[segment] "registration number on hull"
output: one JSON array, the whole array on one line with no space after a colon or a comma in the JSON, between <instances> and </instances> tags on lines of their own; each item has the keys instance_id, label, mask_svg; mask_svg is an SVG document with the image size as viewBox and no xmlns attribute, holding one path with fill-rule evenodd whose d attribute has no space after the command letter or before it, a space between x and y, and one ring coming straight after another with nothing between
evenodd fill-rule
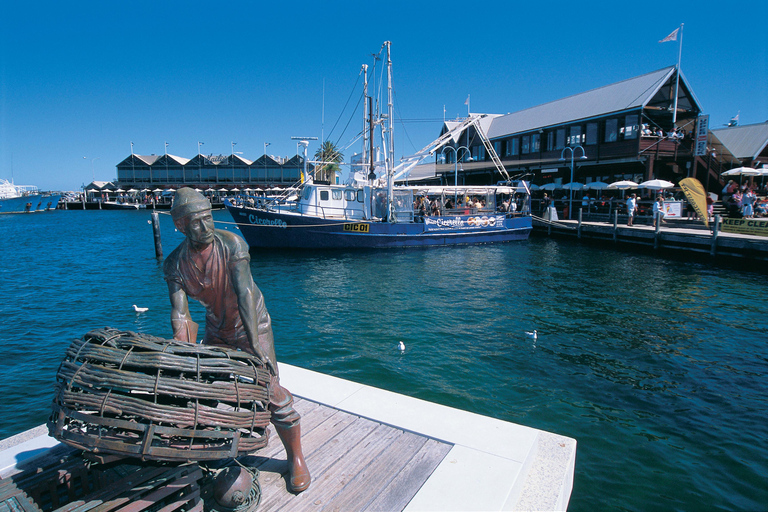
<instances>
[{"instance_id":1,"label":"registration number on hull","mask_svg":"<svg viewBox=\"0 0 768 512\"><path fill-rule=\"evenodd\" d=\"M347 223L343 225L343 231L348 232L369 233L370 224L365 223Z\"/></svg>"}]
</instances>

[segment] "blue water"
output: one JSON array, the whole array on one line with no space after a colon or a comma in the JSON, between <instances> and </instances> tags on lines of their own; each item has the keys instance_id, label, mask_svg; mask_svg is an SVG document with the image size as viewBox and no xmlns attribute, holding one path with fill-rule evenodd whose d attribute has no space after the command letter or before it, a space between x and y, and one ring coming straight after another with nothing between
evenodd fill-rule
<instances>
[{"instance_id":1,"label":"blue water","mask_svg":"<svg viewBox=\"0 0 768 512\"><path fill-rule=\"evenodd\" d=\"M768 286L765 275L532 237L528 242L489 246L377 252L266 252L252 254L252 272L265 297L271 314L280 361L575 438L578 442L575 482L569 510L617 509L622 510L758 510L768 505L768 461L766 325ZM45 422L48 413L56 369L69 342L95 327L110 326L170 337L168 296L154 252L149 212L59 211L29 215L0 216L0 375L4 384L0 411L0 439ZM167 216L160 217L166 255L182 240ZM523 331L537 329L540 337L535 343ZM202 323L202 309L193 304L192 314ZM150 308L147 313L135 314L132 304ZM408 348L403 355L395 347L401 339ZM216 212L216 219L230 221L225 212Z\"/></svg>"}]
</instances>

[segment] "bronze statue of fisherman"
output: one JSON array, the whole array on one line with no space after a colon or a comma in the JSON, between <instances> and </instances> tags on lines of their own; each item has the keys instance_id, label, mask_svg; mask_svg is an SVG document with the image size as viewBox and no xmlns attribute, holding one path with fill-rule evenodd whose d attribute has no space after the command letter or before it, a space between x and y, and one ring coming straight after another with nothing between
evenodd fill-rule
<instances>
[{"instance_id":1,"label":"bronze statue of fisherman","mask_svg":"<svg viewBox=\"0 0 768 512\"><path fill-rule=\"evenodd\" d=\"M206 310L206 325L203 343L242 350L260 357L270 370L272 377L270 388L270 402L271 420L285 448L288 462L290 490L300 492L308 488L311 478L302 453L299 415L293 407L293 398L289 391L280 385L270 316L265 306L264 297L254 282L251 274L248 247L244 240L231 232L214 229L210 201L192 188L182 188L176 192L170 212L177 228L187 237L164 261L164 275L168 285L171 305L171 322L175 339L195 343L198 325L192 321L188 307L188 297L192 297L204 305Z\"/></svg>"}]
</instances>

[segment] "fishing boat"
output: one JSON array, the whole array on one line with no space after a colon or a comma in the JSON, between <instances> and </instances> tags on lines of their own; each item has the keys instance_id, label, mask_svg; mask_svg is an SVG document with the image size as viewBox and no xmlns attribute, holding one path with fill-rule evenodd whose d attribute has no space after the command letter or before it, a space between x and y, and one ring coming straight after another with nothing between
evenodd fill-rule
<instances>
[{"instance_id":1,"label":"fishing boat","mask_svg":"<svg viewBox=\"0 0 768 512\"><path fill-rule=\"evenodd\" d=\"M480 121L484 115L470 115L417 153L403 159L394 167L393 118L390 42L385 42L389 88L388 113L375 120L367 90L367 75L365 95L369 108L363 146L362 164L351 172L346 184L338 184L317 180L307 170L307 154L308 140L300 140L304 155L303 182L281 197L269 200L244 196L225 199L224 203L251 248L383 248L477 244L527 240L532 228L530 209L530 190L526 182L511 180L482 127ZM394 185L404 181L415 166L427 158L432 157L469 126L474 126L497 169L506 180L494 186L459 186L425 187ZM380 127L382 146L388 148L383 161L375 162L373 145L374 127Z\"/></svg>"}]
</instances>

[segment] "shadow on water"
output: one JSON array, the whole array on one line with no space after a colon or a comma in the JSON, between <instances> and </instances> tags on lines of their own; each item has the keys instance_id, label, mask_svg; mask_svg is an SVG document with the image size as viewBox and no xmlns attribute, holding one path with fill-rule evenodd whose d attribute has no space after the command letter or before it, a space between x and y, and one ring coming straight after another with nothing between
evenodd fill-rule
<instances>
[{"instance_id":1,"label":"shadow on water","mask_svg":"<svg viewBox=\"0 0 768 512\"><path fill-rule=\"evenodd\" d=\"M768 436L764 420L766 361L766 284L763 275L543 238L499 245L381 251L251 252L251 268L271 314L280 361L420 398L577 438L578 444L576 475L570 510L617 509L758 509L768 500L763 480L768 471L768 448L758 441ZM0 270L5 292L1 296L0 364L6 397L0 404L1 438L45 422L56 368L69 341L93 328L110 326L170 337L168 297L160 263L155 260L148 212L70 212L0 218L4 233ZM161 228L166 255L182 240L167 216L161 215ZM192 315L202 324L204 310L192 302ZM150 308L145 314L134 313L132 304ZM535 342L524 333L535 329L540 333ZM408 347L403 354L396 347L400 340ZM215 212L215 219L226 219L225 212Z\"/></svg>"}]
</instances>

